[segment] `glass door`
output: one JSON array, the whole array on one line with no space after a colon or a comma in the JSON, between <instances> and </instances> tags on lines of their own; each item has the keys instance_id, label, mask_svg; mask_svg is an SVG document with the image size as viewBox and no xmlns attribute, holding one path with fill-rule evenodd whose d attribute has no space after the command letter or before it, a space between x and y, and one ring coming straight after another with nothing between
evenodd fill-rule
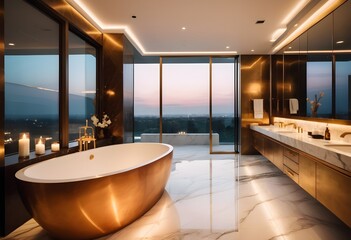
<instances>
[{"instance_id":1,"label":"glass door","mask_svg":"<svg viewBox=\"0 0 351 240\"><path fill-rule=\"evenodd\" d=\"M162 120L162 142L174 145L209 145L209 61L209 57L164 57L162 60L161 73L162 71L162 112L161 116Z\"/></svg>"},{"instance_id":2,"label":"glass door","mask_svg":"<svg viewBox=\"0 0 351 240\"><path fill-rule=\"evenodd\" d=\"M210 153L238 153L238 128L239 123L238 114L238 103L237 58L231 57L212 57L210 60Z\"/></svg>"}]
</instances>

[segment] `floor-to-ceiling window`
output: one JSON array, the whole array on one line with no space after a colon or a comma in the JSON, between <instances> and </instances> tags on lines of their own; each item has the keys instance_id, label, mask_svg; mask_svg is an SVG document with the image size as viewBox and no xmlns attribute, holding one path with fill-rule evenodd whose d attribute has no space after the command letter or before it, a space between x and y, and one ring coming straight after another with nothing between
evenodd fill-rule
<instances>
[{"instance_id":1,"label":"floor-to-ceiling window","mask_svg":"<svg viewBox=\"0 0 351 240\"><path fill-rule=\"evenodd\" d=\"M134 141L137 142L141 141L141 139L149 138L153 138L157 142L159 141L160 125L160 106L159 102L160 98L160 66L157 58L157 62L145 63L135 63L134 66Z\"/></svg>"},{"instance_id":2,"label":"floor-to-ceiling window","mask_svg":"<svg viewBox=\"0 0 351 240\"><path fill-rule=\"evenodd\" d=\"M31 139L42 137L51 140L59 140L59 24L38 10L31 6L26 1L18 0L5 0L5 35L5 119L5 155L18 153L18 143L19 133L24 132L29 132ZM31 141L31 145L30 149L34 150L34 141Z\"/></svg>"},{"instance_id":3,"label":"floor-to-ceiling window","mask_svg":"<svg viewBox=\"0 0 351 240\"><path fill-rule=\"evenodd\" d=\"M209 145L210 152L217 153L238 152L238 103L239 99L237 93L238 89L237 82L237 58L231 57L219 57L215 58L205 57L161 57L158 64L154 61L147 63L135 63L134 84L134 100L135 106L134 141L142 141L163 142L175 145ZM212 112L212 118L209 117Z\"/></svg>"},{"instance_id":4,"label":"floor-to-ceiling window","mask_svg":"<svg viewBox=\"0 0 351 240\"><path fill-rule=\"evenodd\" d=\"M199 134L203 133L208 135L209 129L209 58L207 57L196 58L188 57L184 58L180 57L169 57L163 58L162 65L162 104L162 125L163 141L167 143L166 137L171 136L174 134L183 135L188 135L188 139L193 136L193 143L197 144L196 140L200 139ZM185 136L184 140L178 144L186 142Z\"/></svg>"},{"instance_id":5,"label":"floor-to-ceiling window","mask_svg":"<svg viewBox=\"0 0 351 240\"><path fill-rule=\"evenodd\" d=\"M69 34L69 66L68 70L69 74L69 140L74 141L78 138L79 132L79 127L84 126L87 119L91 125L90 117L95 114L96 102L96 49L76 34L70 31Z\"/></svg>"}]
</instances>

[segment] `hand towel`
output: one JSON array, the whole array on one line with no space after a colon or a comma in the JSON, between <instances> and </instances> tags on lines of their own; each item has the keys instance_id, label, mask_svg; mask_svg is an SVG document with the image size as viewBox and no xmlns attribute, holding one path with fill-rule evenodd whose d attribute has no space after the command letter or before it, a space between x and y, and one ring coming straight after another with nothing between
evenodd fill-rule
<instances>
[{"instance_id":1,"label":"hand towel","mask_svg":"<svg viewBox=\"0 0 351 240\"><path fill-rule=\"evenodd\" d=\"M299 104L298 99L294 98L290 98L289 101L290 114L297 114L297 112L299 109Z\"/></svg>"},{"instance_id":2,"label":"hand towel","mask_svg":"<svg viewBox=\"0 0 351 240\"><path fill-rule=\"evenodd\" d=\"M253 99L253 104L254 114L254 118L257 119L262 119L263 117L263 99Z\"/></svg>"}]
</instances>

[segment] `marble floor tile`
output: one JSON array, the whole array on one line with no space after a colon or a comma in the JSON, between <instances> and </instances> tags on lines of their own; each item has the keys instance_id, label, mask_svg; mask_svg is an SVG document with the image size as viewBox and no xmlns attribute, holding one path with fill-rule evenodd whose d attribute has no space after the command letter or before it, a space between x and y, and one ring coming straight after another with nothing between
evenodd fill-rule
<instances>
[{"instance_id":1,"label":"marble floor tile","mask_svg":"<svg viewBox=\"0 0 351 240\"><path fill-rule=\"evenodd\" d=\"M181 239L188 240L213 239L226 240L298 240L302 239L315 240L321 239L330 240L335 240L351 239L351 230L330 212L262 156L245 156L230 154L209 154L209 146L184 146L175 147L172 172L164 193L159 202L148 212L144 216L120 231L101 238L99 240L140 240L174 240ZM51 239L47 234L34 220L30 220L18 229L3 239L39 239Z\"/></svg>"}]
</instances>

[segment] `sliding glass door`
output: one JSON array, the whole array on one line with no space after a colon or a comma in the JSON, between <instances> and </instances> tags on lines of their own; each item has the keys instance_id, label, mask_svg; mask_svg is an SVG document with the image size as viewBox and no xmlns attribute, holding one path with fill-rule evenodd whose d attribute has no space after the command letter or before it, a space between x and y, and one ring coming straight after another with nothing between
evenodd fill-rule
<instances>
[{"instance_id":1,"label":"sliding glass door","mask_svg":"<svg viewBox=\"0 0 351 240\"><path fill-rule=\"evenodd\" d=\"M211 92L210 101L211 99L210 108L210 141L211 139L210 150L211 153L230 153L237 152L237 142L236 140L238 136L238 121L237 117L238 113L237 92L237 83L236 79L237 71L236 64L236 59L232 57L212 57L211 60L210 82Z\"/></svg>"}]
</instances>

